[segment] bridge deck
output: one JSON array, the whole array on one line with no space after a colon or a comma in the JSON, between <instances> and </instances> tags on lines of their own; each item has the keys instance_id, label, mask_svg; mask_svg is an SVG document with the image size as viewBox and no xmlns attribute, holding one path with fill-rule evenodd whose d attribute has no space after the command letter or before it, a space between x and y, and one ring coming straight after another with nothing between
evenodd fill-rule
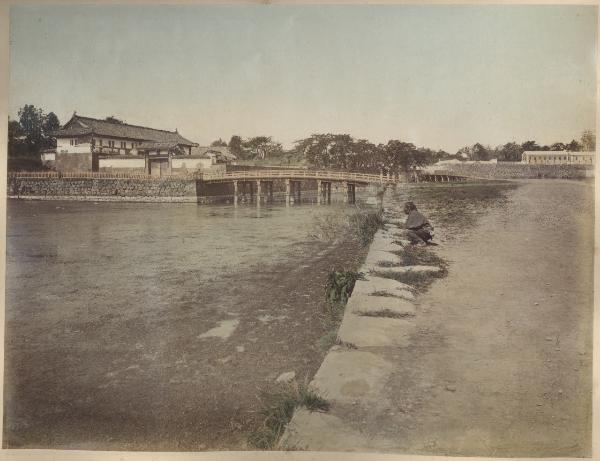
<instances>
[{"instance_id":1,"label":"bridge deck","mask_svg":"<svg viewBox=\"0 0 600 461\"><path fill-rule=\"evenodd\" d=\"M227 182L235 180L261 180L280 179L303 180L344 181L359 184L382 183L394 183L399 181L395 179L373 174L318 170L247 170L224 173L203 173L202 178L203 182Z\"/></svg>"}]
</instances>

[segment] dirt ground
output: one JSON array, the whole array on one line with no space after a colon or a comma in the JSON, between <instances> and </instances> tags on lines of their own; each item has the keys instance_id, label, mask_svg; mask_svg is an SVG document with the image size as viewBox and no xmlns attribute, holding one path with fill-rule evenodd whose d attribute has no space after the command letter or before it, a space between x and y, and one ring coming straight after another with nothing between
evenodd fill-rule
<instances>
[{"instance_id":1,"label":"dirt ground","mask_svg":"<svg viewBox=\"0 0 600 461\"><path fill-rule=\"evenodd\" d=\"M452 232L452 237L441 234L442 244L434 251L449 262L449 276L435 282L427 293L419 297L415 331L408 347L397 350L389 359L401 365L388 384L388 394L394 396L387 415L375 421L368 420L368 415L354 415L353 421L362 421L361 431L396 441L392 451L411 454L512 457L591 457L593 267L593 185L588 182L551 180L523 182L513 189L507 189L506 200L488 209L466 232ZM423 202L435 217L434 202Z\"/></svg>"}]
</instances>

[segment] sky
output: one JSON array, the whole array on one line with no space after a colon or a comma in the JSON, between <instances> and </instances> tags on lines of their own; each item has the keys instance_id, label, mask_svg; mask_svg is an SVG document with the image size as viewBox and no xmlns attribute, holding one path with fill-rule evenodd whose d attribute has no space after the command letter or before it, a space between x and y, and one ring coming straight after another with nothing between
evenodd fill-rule
<instances>
[{"instance_id":1,"label":"sky","mask_svg":"<svg viewBox=\"0 0 600 461\"><path fill-rule=\"evenodd\" d=\"M450 152L477 142L494 146L511 141L537 140L541 145L578 139L584 129L595 129L596 100L597 6L455 5L160 5L151 6L79 5L47 6L12 6L10 14L10 56L9 115L16 119L20 106L31 104L56 113L63 124L74 114L102 118L111 115L133 124L177 131L201 145L236 135L244 137L267 135L289 147L294 141L317 133L344 133L377 143L395 139Z\"/></svg>"}]
</instances>

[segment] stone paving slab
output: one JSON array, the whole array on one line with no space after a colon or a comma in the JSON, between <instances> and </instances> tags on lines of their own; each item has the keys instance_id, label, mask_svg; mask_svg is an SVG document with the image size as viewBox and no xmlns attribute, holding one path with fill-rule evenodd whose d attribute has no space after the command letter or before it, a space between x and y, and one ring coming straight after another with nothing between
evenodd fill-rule
<instances>
[{"instance_id":1,"label":"stone paving slab","mask_svg":"<svg viewBox=\"0 0 600 461\"><path fill-rule=\"evenodd\" d=\"M436 273L442 270L440 267L434 266L414 265L416 266L405 266L389 267L385 267L373 269L379 271L384 272L389 271L387 272L404 273L408 272L429 273Z\"/></svg>"},{"instance_id":2,"label":"stone paving slab","mask_svg":"<svg viewBox=\"0 0 600 461\"><path fill-rule=\"evenodd\" d=\"M350 312L360 315L368 315L375 316L379 315L383 317L396 317L413 316L416 311L415 306L412 302L398 298L386 296L377 296L353 295L350 300L346 309L350 309Z\"/></svg>"},{"instance_id":3,"label":"stone paving slab","mask_svg":"<svg viewBox=\"0 0 600 461\"><path fill-rule=\"evenodd\" d=\"M367 451L369 446L367 436L347 425L339 418L330 414L309 411L305 409L297 409L280 442L280 447L287 450L334 451Z\"/></svg>"},{"instance_id":4,"label":"stone paving slab","mask_svg":"<svg viewBox=\"0 0 600 461\"><path fill-rule=\"evenodd\" d=\"M382 250L372 249L365 260L365 265L377 266L381 264L400 264L401 260L399 256L389 251L390 249L388 244L388 248L386 250Z\"/></svg>"},{"instance_id":5,"label":"stone paving slab","mask_svg":"<svg viewBox=\"0 0 600 461\"><path fill-rule=\"evenodd\" d=\"M356 296L367 295L371 295L375 293L384 293L401 298L410 300L414 300L415 297L410 286L392 279L382 278L383 277L368 276L368 279L364 280L360 280L355 283L351 299Z\"/></svg>"},{"instance_id":6,"label":"stone paving slab","mask_svg":"<svg viewBox=\"0 0 600 461\"><path fill-rule=\"evenodd\" d=\"M366 273L362 275L364 280L359 280L359 282L369 282L373 287L377 289L381 288L389 290L397 289L408 290L414 290L415 288L405 283L392 279L383 277L379 277L370 273Z\"/></svg>"},{"instance_id":7,"label":"stone paving slab","mask_svg":"<svg viewBox=\"0 0 600 461\"><path fill-rule=\"evenodd\" d=\"M342 323L338 332L338 339L343 342L350 343L358 347L372 347L383 346L404 347L408 345L411 332L414 327L410 321L403 319L377 317L359 316L347 311Z\"/></svg>"},{"instance_id":8,"label":"stone paving slab","mask_svg":"<svg viewBox=\"0 0 600 461\"><path fill-rule=\"evenodd\" d=\"M385 398L384 390L386 383L394 369L393 364L370 352L339 348L336 350L332 350L326 357L311 384L324 398L331 402L346 403L351 404L358 401L362 403L372 402L368 404L380 404Z\"/></svg>"}]
</instances>

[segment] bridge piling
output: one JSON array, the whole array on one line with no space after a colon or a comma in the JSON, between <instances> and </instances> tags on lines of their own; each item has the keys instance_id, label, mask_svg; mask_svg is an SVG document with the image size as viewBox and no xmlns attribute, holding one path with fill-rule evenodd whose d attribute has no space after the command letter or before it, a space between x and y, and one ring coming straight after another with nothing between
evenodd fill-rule
<instances>
[{"instance_id":1,"label":"bridge piling","mask_svg":"<svg viewBox=\"0 0 600 461\"><path fill-rule=\"evenodd\" d=\"M237 206L238 204L238 181L236 180L233 181L234 189L234 194L233 196L234 206Z\"/></svg>"},{"instance_id":2,"label":"bridge piling","mask_svg":"<svg viewBox=\"0 0 600 461\"><path fill-rule=\"evenodd\" d=\"M257 205L260 205L261 199L261 181L260 179L256 181L257 188L256 197L257 197L256 199Z\"/></svg>"},{"instance_id":3,"label":"bridge piling","mask_svg":"<svg viewBox=\"0 0 600 461\"><path fill-rule=\"evenodd\" d=\"M291 184L291 180L289 179L285 179L285 187L286 185L285 192L285 196L286 206L289 206L290 204Z\"/></svg>"},{"instance_id":4,"label":"bridge piling","mask_svg":"<svg viewBox=\"0 0 600 461\"><path fill-rule=\"evenodd\" d=\"M318 179L317 182L317 204L320 205L322 201L322 181Z\"/></svg>"},{"instance_id":5,"label":"bridge piling","mask_svg":"<svg viewBox=\"0 0 600 461\"><path fill-rule=\"evenodd\" d=\"M347 189L346 193L347 197L346 201L350 204L355 204L355 184L351 183L347 183Z\"/></svg>"}]
</instances>

